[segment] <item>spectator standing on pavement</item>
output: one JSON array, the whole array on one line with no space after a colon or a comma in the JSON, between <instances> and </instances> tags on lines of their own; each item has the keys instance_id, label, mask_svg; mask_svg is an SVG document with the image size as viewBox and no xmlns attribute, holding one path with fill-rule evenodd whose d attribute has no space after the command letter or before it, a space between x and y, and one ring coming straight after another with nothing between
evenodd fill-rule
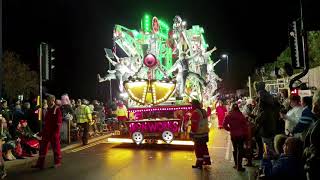
<instances>
[{"instance_id":1,"label":"spectator standing on pavement","mask_svg":"<svg viewBox=\"0 0 320 180\"><path fill-rule=\"evenodd\" d=\"M225 130L230 131L231 140L232 142L234 151L233 154L235 164L234 168L238 170L239 171L245 171L245 167L244 169L242 165L242 160L244 156L244 143L247 137L248 133L248 124L246 119L240 110L237 104L233 104L231 110L227 116L226 115L225 119L223 123L223 126Z\"/></svg>"},{"instance_id":2,"label":"spectator standing on pavement","mask_svg":"<svg viewBox=\"0 0 320 180\"><path fill-rule=\"evenodd\" d=\"M71 105L68 94L63 94L61 97L61 104L62 102L61 108L63 120L62 121L61 136L61 140L62 142L69 143L69 137L70 133L69 131L69 127L71 124L74 116L74 112L71 106Z\"/></svg>"},{"instance_id":3,"label":"spectator standing on pavement","mask_svg":"<svg viewBox=\"0 0 320 180\"><path fill-rule=\"evenodd\" d=\"M283 106L286 111L288 111L290 108L290 102L288 94L288 91L286 90L282 91L281 90L280 99L281 105Z\"/></svg>"},{"instance_id":4,"label":"spectator standing on pavement","mask_svg":"<svg viewBox=\"0 0 320 180\"><path fill-rule=\"evenodd\" d=\"M211 161L210 156L208 150L207 143L209 140L209 129L208 125L207 114L205 110L201 108L201 103L197 100L192 100L192 106L191 125L191 129L190 136L193 140L194 142L194 146L195 154L197 158L196 164L191 167L201 169L203 165L211 165Z\"/></svg>"},{"instance_id":5,"label":"spectator standing on pavement","mask_svg":"<svg viewBox=\"0 0 320 180\"><path fill-rule=\"evenodd\" d=\"M258 107L257 111L257 115L255 118L255 127L258 134L261 138L263 143L265 143L269 148L270 154L274 156L274 144L273 146L274 137L276 134L276 125L277 121L276 117L278 117L279 112L276 111L274 107L274 100L270 93L265 90L265 84L261 81L256 87L259 99ZM262 148L260 143L259 148L259 152L261 152ZM261 158L263 157L259 157L257 158Z\"/></svg>"},{"instance_id":6,"label":"spectator standing on pavement","mask_svg":"<svg viewBox=\"0 0 320 180\"><path fill-rule=\"evenodd\" d=\"M248 99L246 100L246 104L244 107L242 112L246 119L248 124L248 134L247 138L245 142L246 147L245 152L247 160L247 162L246 166L252 166L253 152L253 137L255 132L254 131L254 127L253 118L254 120L253 110L255 106L255 101L252 99Z\"/></svg>"},{"instance_id":7,"label":"spectator standing on pavement","mask_svg":"<svg viewBox=\"0 0 320 180\"><path fill-rule=\"evenodd\" d=\"M307 135L308 130L316 120L316 119L313 113L312 112L312 97L303 97L302 99L302 103L303 109L302 114L299 119L298 123L293 129L292 133L294 134L301 133L300 136L301 140L304 141L305 139L306 133Z\"/></svg>"},{"instance_id":8,"label":"spectator standing on pavement","mask_svg":"<svg viewBox=\"0 0 320 180\"><path fill-rule=\"evenodd\" d=\"M75 110L76 106L76 103L74 99L72 99L70 100L72 109Z\"/></svg>"},{"instance_id":9,"label":"spectator standing on pavement","mask_svg":"<svg viewBox=\"0 0 320 180\"><path fill-rule=\"evenodd\" d=\"M82 101L80 100L77 101L77 106L78 106L75 112L76 118L77 118L77 122L83 129L82 137L82 141L83 145L87 145L88 144L89 126L91 124L92 120L92 116L90 108L85 104L87 104L87 100L83 99Z\"/></svg>"},{"instance_id":10,"label":"spectator standing on pavement","mask_svg":"<svg viewBox=\"0 0 320 180\"><path fill-rule=\"evenodd\" d=\"M11 132L13 134L10 134L14 137L16 137L16 129L20 121L20 120L24 119L25 115L24 117L24 112L22 111L21 106L20 104L16 103L13 115L13 122L12 124L14 128L13 129Z\"/></svg>"},{"instance_id":11,"label":"spectator standing on pavement","mask_svg":"<svg viewBox=\"0 0 320 180\"><path fill-rule=\"evenodd\" d=\"M62 113L60 109L55 104L55 96L51 95L49 95L47 99L48 103L48 110L45 117L45 125L43 130L41 134L42 139L40 142L39 158L36 164L33 168L43 169L44 167L45 158L48 151L49 144L50 142L54 155L54 168L57 168L61 166L61 161L62 157L60 145L60 130L62 122Z\"/></svg>"},{"instance_id":12,"label":"spectator standing on pavement","mask_svg":"<svg viewBox=\"0 0 320 180\"><path fill-rule=\"evenodd\" d=\"M290 96L290 105L292 108L286 114L282 114L281 112L281 116L285 121L285 134L288 135L292 133L294 127L297 125L302 114L303 108L301 105L301 101L300 96L295 95L291 95L293 96ZM298 136L300 135L295 135Z\"/></svg>"},{"instance_id":13,"label":"spectator standing on pavement","mask_svg":"<svg viewBox=\"0 0 320 180\"><path fill-rule=\"evenodd\" d=\"M320 179L320 170L319 172L320 163L320 120L319 122L320 116L320 91L318 91L314 94L313 99L313 106L312 111L314 114L316 118L316 122L310 127L307 133L305 140L305 145L304 143L305 148L304 152L305 168L307 175L308 180L316 180Z\"/></svg>"}]
</instances>

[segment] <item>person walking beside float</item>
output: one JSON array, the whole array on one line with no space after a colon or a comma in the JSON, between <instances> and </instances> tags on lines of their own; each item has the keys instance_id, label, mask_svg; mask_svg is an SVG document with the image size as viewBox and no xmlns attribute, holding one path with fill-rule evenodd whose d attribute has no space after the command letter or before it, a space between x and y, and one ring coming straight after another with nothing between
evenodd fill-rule
<instances>
[{"instance_id":1,"label":"person walking beside float","mask_svg":"<svg viewBox=\"0 0 320 180\"><path fill-rule=\"evenodd\" d=\"M199 101L197 100L192 100L192 107L191 124L191 128L190 137L193 139L194 143L194 149L197 160L195 165L192 165L192 168L196 168L201 169L203 165L211 165L211 161L210 156L208 150L207 143L209 140L209 134L208 136L209 130L207 116L205 110L201 109L201 105Z\"/></svg>"}]
</instances>

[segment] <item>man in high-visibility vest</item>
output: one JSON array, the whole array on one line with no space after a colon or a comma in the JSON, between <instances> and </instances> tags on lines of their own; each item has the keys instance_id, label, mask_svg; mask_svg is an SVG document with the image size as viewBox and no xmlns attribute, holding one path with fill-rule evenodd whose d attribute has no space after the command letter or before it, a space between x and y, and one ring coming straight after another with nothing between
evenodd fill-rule
<instances>
[{"instance_id":1,"label":"man in high-visibility vest","mask_svg":"<svg viewBox=\"0 0 320 180\"><path fill-rule=\"evenodd\" d=\"M119 101L116 111L116 114L119 121L124 121L128 119L128 114L126 106L124 105L122 101Z\"/></svg>"},{"instance_id":2,"label":"man in high-visibility vest","mask_svg":"<svg viewBox=\"0 0 320 180\"><path fill-rule=\"evenodd\" d=\"M206 112L205 110L201 108L201 103L197 100L192 100L192 107L191 124L191 128L190 137L193 139L194 143L194 149L197 160L195 165L192 166L192 168L197 168L202 169L203 164L204 165L211 165L211 161L210 156L208 150L207 143L209 139L209 134L208 136L209 130L207 116Z\"/></svg>"},{"instance_id":3,"label":"man in high-visibility vest","mask_svg":"<svg viewBox=\"0 0 320 180\"><path fill-rule=\"evenodd\" d=\"M125 121L129 120L128 119L128 112L126 107L122 101L119 101L117 107L116 112L117 118L119 122L120 126L121 124L127 131L127 125L126 127Z\"/></svg>"},{"instance_id":4,"label":"man in high-visibility vest","mask_svg":"<svg viewBox=\"0 0 320 180\"><path fill-rule=\"evenodd\" d=\"M88 135L89 127L92 121L92 113L88 105L87 106L88 101L84 99L81 102L80 98L77 102L78 107L76 108L75 112L77 120L77 122L83 129L82 141L83 145L87 145L88 143Z\"/></svg>"}]
</instances>

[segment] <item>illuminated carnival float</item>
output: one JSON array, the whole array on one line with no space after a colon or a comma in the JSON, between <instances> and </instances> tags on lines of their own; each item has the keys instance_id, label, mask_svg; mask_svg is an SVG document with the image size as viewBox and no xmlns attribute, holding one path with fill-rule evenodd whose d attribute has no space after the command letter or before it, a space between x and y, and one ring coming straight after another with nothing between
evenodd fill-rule
<instances>
[{"instance_id":1,"label":"illuminated carnival float","mask_svg":"<svg viewBox=\"0 0 320 180\"><path fill-rule=\"evenodd\" d=\"M189 120L187 115L191 108L189 103L191 99L197 99L206 104L210 104L216 95L217 82L222 80L214 73L214 67L220 60L213 62L210 57L216 49L215 47L209 50L209 46L205 41L203 27L196 25L187 30L187 24L180 16L175 16L171 28L162 20L146 14L141 20L141 28L139 31L127 28L120 25L115 25L113 35L114 45L113 50L109 49L105 49L106 57L110 63L114 66L114 70L109 70L107 74L103 77L98 74L99 82L108 81L115 79L119 80L119 89L122 95L124 94L128 95L128 114L129 120L126 122L127 128L125 133L119 131L120 136L128 138L121 140L139 144L150 141L158 143L179 143L184 144L185 140L188 140L188 126ZM118 57L117 52L120 47L123 57ZM110 142L116 138L109 138Z\"/></svg>"}]
</instances>

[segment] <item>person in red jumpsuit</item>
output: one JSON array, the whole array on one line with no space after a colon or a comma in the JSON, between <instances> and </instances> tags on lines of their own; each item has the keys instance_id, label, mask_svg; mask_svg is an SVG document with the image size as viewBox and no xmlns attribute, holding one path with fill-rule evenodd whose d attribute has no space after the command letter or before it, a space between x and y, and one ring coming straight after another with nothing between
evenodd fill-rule
<instances>
[{"instance_id":1,"label":"person in red jumpsuit","mask_svg":"<svg viewBox=\"0 0 320 180\"><path fill-rule=\"evenodd\" d=\"M197 160L196 159L196 164L191 167L201 169L203 165L211 165L210 155L209 154L208 150L207 143L209 139L209 134L208 136L209 130L207 116L207 114L205 110L201 108L201 103L197 100L192 100L192 107L191 124L191 128L190 137L193 139L194 143L194 149Z\"/></svg>"},{"instance_id":2,"label":"person in red jumpsuit","mask_svg":"<svg viewBox=\"0 0 320 180\"><path fill-rule=\"evenodd\" d=\"M42 132L41 133L42 141L41 139L40 144L39 157L37 163L32 167L35 168L43 169L44 167L45 158L48 151L49 144L50 142L54 155L54 168L57 168L61 166L61 160L62 158L60 144L60 130L62 122L62 113L60 109L60 108L55 105L55 98L52 94L47 98L48 104L48 109L46 114L44 118L45 125Z\"/></svg>"},{"instance_id":3,"label":"person in red jumpsuit","mask_svg":"<svg viewBox=\"0 0 320 180\"><path fill-rule=\"evenodd\" d=\"M227 112L227 110L222 101L220 100L219 100L216 107L216 112L218 120L218 128L221 129L223 128L223 122Z\"/></svg>"}]
</instances>

